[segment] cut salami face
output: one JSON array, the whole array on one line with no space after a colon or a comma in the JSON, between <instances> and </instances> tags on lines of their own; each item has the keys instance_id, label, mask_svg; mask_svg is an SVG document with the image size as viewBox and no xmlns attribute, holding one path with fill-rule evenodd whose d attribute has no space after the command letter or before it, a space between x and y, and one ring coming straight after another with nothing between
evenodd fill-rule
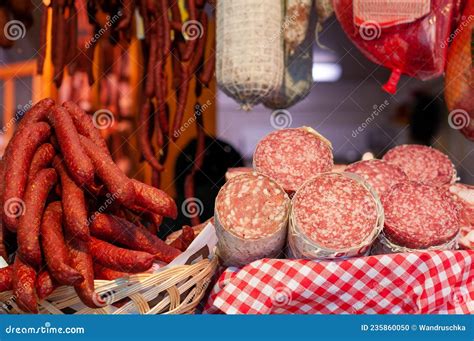
<instances>
[{"instance_id":1,"label":"cut salami face","mask_svg":"<svg viewBox=\"0 0 474 341\"><path fill-rule=\"evenodd\" d=\"M226 181L228 181L233 178L240 175L254 171L253 170L253 168L247 167L235 167L233 168L228 168L227 173L226 171L225 177Z\"/></svg>"},{"instance_id":2,"label":"cut salami face","mask_svg":"<svg viewBox=\"0 0 474 341\"><path fill-rule=\"evenodd\" d=\"M293 256L307 258L332 258L362 255L368 252L371 244L381 230L383 223L383 214L380 202L371 188L361 177L351 173L327 173L318 176L308 181L298 190L292 200L292 210L290 218L289 243Z\"/></svg>"},{"instance_id":3,"label":"cut salami face","mask_svg":"<svg viewBox=\"0 0 474 341\"><path fill-rule=\"evenodd\" d=\"M460 215L460 231L459 244L461 248L468 249L474 249L474 186L465 185L465 184L458 183L450 186L449 191L453 196L453 197L459 205L461 210Z\"/></svg>"},{"instance_id":4,"label":"cut salami face","mask_svg":"<svg viewBox=\"0 0 474 341\"><path fill-rule=\"evenodd\" d=\"M399 167L382 160L373 159L371 160L360 161L350 165L344 170L347 172L354 173L363 177L374 189L380 198L387 194L395 184L408 180L407 176L404 171L399 168Z\"/></svg>"},{"instance_id":5,"label":"cut salami face","mask_svg":"<svg viewBox=\"0 0 474 341\"><path fill-rule=\"evenodd\" d=\"M406 174L409 180L433 186L442 186L454 182L456 178L456 171L454 166L447 155L433 148L421 145L401 145L390 150L383 156L383 160L400 167Z\"/></svg>"},{"instance_id":6,"label":"cut salami face","mask_svg":"<svg viewBox=\"0 0 474 341\"><path fill-rule=\"evenodd\" d=\"M277 256L281 251L285 242L290 201L283 189L274 181L262 174L251 172L232 178L222 187L216 199L214 219L218 238L218 249L219 255L226 265L240 266L261 258Z\"/></svg>"},{"instance_id":7,"label":"cut salami face","mask_svg":"<svg viewBox=\"0 0 474 341\"><path fill-rule=\"evenodd\" d=\"M413 249L425 249L451 242L457 235L459 231L459 211L458 206L452 198L444 189L422 184L415 182L409 181L395 185L387 196L383 198L383 203L385 214L384 234L388 240L397 245Z\"/></svg>"},{"instance_id":8,"label":"cut salami face","mask_svg":"<svg viewBox=\"0 0 474 341\"><path fill-rule=\"evenodd\" d=\"M331 171L333 167L333 159L331 143L312 129L307 127L301 128L292 128L275 131L266 136L258 143L253 157L253 161L255 170L269 176L276 181L289 193L296 191L305 181L318 174Z\"/></svg>"}]
</instances>

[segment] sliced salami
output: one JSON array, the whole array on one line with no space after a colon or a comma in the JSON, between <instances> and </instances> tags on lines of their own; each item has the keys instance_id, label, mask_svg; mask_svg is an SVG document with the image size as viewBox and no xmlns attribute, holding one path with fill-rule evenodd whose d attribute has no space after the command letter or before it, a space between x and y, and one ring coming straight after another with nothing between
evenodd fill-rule
<instances>
[{"instance_id":1,"label":"sliced salami","mask_svg":"<svg viewBox=\"0 0 474 341\"><path fill-rule=\"evenodd\" d=\"M296 191L305 181L318 174L331 171L333 167L333 162L332 147L329 141L307 126L300 128L291 128L274 131L262 139L258 144L254 153L253 160L255 170L264 174L270 177L276 181L290 194Z\"/></svg>"},{"instance_id":2,"label":"sliced salami","mask_svg":"<svg viewBox=\"0 0 474 341\"><path fill-rule=\"evenodd\" d=\"M380 198L387 194L395 184L408 180L407 176L403 170L399 167L382 160L373 159L371 160L366 160L357 162L350 165L344 170L347 172L354 173L359 175L365 179L369 185L371 185L377 193Z\"/></svg>"},{"instance_id":3,"label":"sliced salami","mask_svg":"<svg viewBox=\"0 0 474 341\"><path fill-rule=\"evenodd\" d=\"M228 168L226 174L225 172L225 177L226 181L228 181L233 178L240 175L254 171L253 170L253 168L247 167L235 167L233 168Z\"/></svg>"},{"instance_id":4,"label":"sliced salami","mask_svg":"<svg viewBox=\"0 0 474 341\"><path fill-rule=\"evenodd\" d=\"M460 231L459 244L461 248L466 249L474 249L474 186L471 186L459 183L455 183L449 187L449 191L453 196L453 198L457 201L459 205L461 210L460 217Z\"/></svg>"},{"instance_id":5,"label":"sliced salami","mask_svg":"<svg viewBox=\"0 0 474 341\"><path fill-rule=\"evenodd\" d=\"M459 207L446 190L439 188L411 181L407 181L398 184L394 186L389 194L382 199L385 213L384 235L387 239L394 244L403 247L414 249L424 249L449 243L456 237L459 231Z\"/></svg>"},{"instance_id":6,"label":"sliced salami","mask_svg":"<svg viewBox=\"0 0 474 341\"><path fill-rule=\"evenodd\" d=\"M300 258L334 258L356 256L368 253L370 246L381 230L383 225L383 212L381 204L374 190L358 175L351 173L326 173L318 176L305 183L296 193L292 200L292 209L290 217L289 244L293 256Z\"/></svg>"},{"instance_id":7,"label":"sliced salami","mask_svg":"<svg viewBox=\"0 0 474 341\"><path fill-rule=\"evenodd\" d=\"M383 156L383 160L393 164L401 168L407 175L409 180L414 181L433 186L440 186L452 183L456 180L456 170L449 157L438 150L430 147L419 145L401 145L390 150Z\"/></svg>"},{"instance_id":8,"label":"sliced salami","mask_svg":"<svg viewBox=\"0 0 474 341\"><path fill-rule=\"evenodd\" d=\"M274 181L262 174L251 172L232 178L222 187L216 199L214 219L218 238L218 252L225 265L241 266L258 259L269 257L276 257L281 251L285 243L290 202L289 198L283 189Z\"/></svg>"}]
</instances>

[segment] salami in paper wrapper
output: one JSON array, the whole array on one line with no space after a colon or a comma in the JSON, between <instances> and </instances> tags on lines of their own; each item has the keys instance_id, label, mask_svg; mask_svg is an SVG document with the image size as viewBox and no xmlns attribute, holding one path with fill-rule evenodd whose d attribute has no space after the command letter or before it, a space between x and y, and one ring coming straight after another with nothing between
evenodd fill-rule
<instances>
[{"instance_id":1,"label":"salami in paper wrapper","mask_svg":"<svg viewBox=\"0 0 474 341\"><path fill-rule=\"evenodd\" d=\"M371 246L383 227L384 217L382 205L377 194L372 187L359 176L351 173L324 173L306 182L296 193L292 200L288 232L288 246L293 257L311 259L334 259L361 256L369 254Z\"/></svg>"},{"instance_id":2,"label":"salami in paper wrapper","mask_svg":"<svg viewBox=\"0 0 474 341\"><path fill-rule=\"evenodd\" d=\"M451 250L456 250L458 247L458 237L454 238L450 241L441 245L433 246L426 249L413 249L397 245L388 239L383 232L378 236L378 237L373 246L371 251L371 255L375 255L397 253L411 252L424 251Z\"/></svg>"},{"instance_id":3,"label":"salami in paper wrapper","mask_svg":"<svg viewBox=\"0 0 474 341\"><path fill-rule=\"evenodd\" d=\"M285 243L290 202L289 198L282 187L268 177L256 172L249 172L230 179L221 189L216 199L214 220L218 239L218 254L224 265L242 266L258 259L277 257L282 250Z\"/></svg>"}]
</instances>

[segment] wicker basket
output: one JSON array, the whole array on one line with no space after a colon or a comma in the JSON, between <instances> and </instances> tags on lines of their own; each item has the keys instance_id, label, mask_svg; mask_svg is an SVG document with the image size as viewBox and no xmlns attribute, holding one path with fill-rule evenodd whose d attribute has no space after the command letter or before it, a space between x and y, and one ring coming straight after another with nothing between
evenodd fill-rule
<instances>
[{"instance_id":1,"label":"wicker basket","mask_svg":"<svg viewBox=\"0 0 474 341\"><path fill-rule=\"evenodd\" d=\"M133 275L128 278L119 279L111 281L95 280L96 291L105 302L103 307L99 309L92 309L84 306L80 301L73 288L69 286L58 287L46 300L39 302L39 309L41 314L178 314L193 314L196 307L204 296L217 267L217 256L212 259L203 259L191 265L180 265L155 273L146 273ZM17 307L12 296L12 291L0 293L0 299L3 303L3 310L7 313L23 313ZM111 304L129 298L117 304L118 308Z\"/></svg>"}]
</instances>

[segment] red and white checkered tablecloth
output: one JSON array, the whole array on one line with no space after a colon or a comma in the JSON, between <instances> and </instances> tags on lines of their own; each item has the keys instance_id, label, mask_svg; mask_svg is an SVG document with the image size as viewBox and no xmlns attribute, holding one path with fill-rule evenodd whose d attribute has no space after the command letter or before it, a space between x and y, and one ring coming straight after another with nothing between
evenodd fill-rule
<instances>
[{"instance_id":1,"label":"red and white checkered tablecloth","mask_svg":"<svg viewBox=\"0 0 474 341\"><path fill-rule=\"evenodd\" d=\"M338 314L344 313L355 314L440 314L452 313L463 314L474 313L474 251L444 251L395 254L363 257L339 261L321 261L273 259L258 260L242 268L227 268L220 276L211 293L205 306L204 313L247 314Z\"/></svg>"}]
</instances>

